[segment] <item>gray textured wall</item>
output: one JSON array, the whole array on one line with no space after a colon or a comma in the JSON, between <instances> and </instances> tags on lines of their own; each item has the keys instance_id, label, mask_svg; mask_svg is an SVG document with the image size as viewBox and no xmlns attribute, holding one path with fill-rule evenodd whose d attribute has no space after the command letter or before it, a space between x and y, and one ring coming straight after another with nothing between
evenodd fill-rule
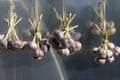
<instances>
[{"instance_id":1,"label":"gray textured wall","mask_svg":"<svg viewBox=\"0 0 120 80\"><path fill-rule=\"evenodd\" d=\"M59 62L60 66L62 69L63 74L66 80L120 80L120 56L116 57L114 62L111 64L100 65L95 63L94 60L94 56L91 54L90 49L94 46L100 45L99 44L99 36L94 36L90 34L86 27L86 22L89 20L93 20L95 19L95 15L92 9L92 6L98 2L100 0L65 0L65 10L68 12L77 13L77 15L72 24L73 25L74 25L78 24L79 26L80 27L75 30L81 32L82 36L81 40L80 40L83 44L83 49L75 54L69 57L57 55L57 53L55 53ZM31 54L32 52L28 50L20 51L19 50L14 52L8 51L0 51L0 80L60 80L60 76L51 53L46 54L42 60L38 61L31 59ZM45 28L46 26L49 31L51 31L59 26L59 23L56 18L53 9L54 6L59 11L61 11L61 0L40 0L41 10L43 14L43 21ZM120 0L107 0L107 9L106 13L108 22L110 20L116 21L115 22L117 30L116 34L110 37L110 41L114 42L116 45L120 46L120 40L119 36L120 32L119 30L120 22L120 10L119 6L120 4ZM28 28L30 25L27 19L29 17L26 11L32 7L34 0L20 0L15 4L16 8L16 12L17 12L19 16L23 17L23 20L17 25L17 29L20 34L24 28ZM3 32L8 29L3 19L7 14L9 7L8 1L6 0L0 0L0 31Z\"/></svg>"}]
</instances>

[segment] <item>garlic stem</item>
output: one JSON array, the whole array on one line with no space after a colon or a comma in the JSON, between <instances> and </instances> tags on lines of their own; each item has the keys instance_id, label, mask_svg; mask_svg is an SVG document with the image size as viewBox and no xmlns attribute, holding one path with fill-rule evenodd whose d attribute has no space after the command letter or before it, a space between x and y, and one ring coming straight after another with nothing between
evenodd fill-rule
<instances>
[{"instance_id":1,"label":"garlic stem","mask_svg":"<svg viewBox=\"0 0 120 80\"><path fill-rule=\"evenodd\" d=\"M65 15L63 14L65 14L64 5L64 0L62 0L62 10L63 8L62 12L63 16L63 21L65 19Z\"/></svg>"},{"instance_id":2,"label":"garlic stem","mask_svg":"<svg viewBox=\"0 0 120 80\"><path fill-rule=\"evenodd\" d=\"M13 34L18 41L19 39L19 38L15 29L13 29Z\"/></svg>"},{"instance_id":3,"label":"garlic stem","mask_svg":"<svg viewBox=\"0 0 120 80\"><path fill-rule=\"evenodd\" d=\"M35 30L35 26L33 22L32 23L31 19L28 19L34 30Z\"/></svg>"},{"instance_id":4,"label":"garlic stem","mask_svg":"<svg viewBox=\"0 0 120 80\"><path fill-rule=\"evenodd\" d=\"M36 35L35 35L32 41L33 42L37 41L36 40Z\"/></svg>"},{"instance_id":5,"label":"garlic stem","mask_svg":"<svg viewBox=\"0 0 120 80\"><path fill-rule=\"evenodd\" d=\"M70 28L67 30L69 31L78 27L78 25L75 26Z\"/></svg>"}]
</instances>

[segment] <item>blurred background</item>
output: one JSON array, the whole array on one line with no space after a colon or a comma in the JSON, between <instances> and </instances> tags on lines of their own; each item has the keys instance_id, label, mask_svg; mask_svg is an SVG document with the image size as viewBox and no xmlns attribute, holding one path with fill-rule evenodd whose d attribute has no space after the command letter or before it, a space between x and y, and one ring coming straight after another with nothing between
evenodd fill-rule
<instances>
[{"instance_id":1,"label":"blurred background","mask_svg":"<svg viewBox=\"0 0 120 80\"><path fill-rule=\"evenodd\" d=\"M43 57L43 59L39 61L35 60L33 60L31 56L32 52L32 51L25 49L27 50L7 51L0 51L0 80L120 80L120 56L116 57L114 62L110 64L101 65L96 63L94 60L94 57L91 52L91 48L95 46L99 46L100 42L100 38L99 36L95 36L90 33L86 26L87 21L92 20L90 21L94 21L96 16L92 8L93 6L99 2L99 0L65 0L65 11L69 13L76 13L77 15L75 19L73 21L71 25L79 25L79 27L74 29L82 34L80 41L81 43L82 41L83 49L68 57L63 55L58 55L55 50L51 51ZM39 7L41 8L41 12L43 15L43 30L48 30L51 32L59 26L59 22L55 16L55 12L53 10L54 6L60 14L61 12L62 14L62 0L38 0ZM120 46L120 40L119 36L120 32L120 10L119 6L120 4L120 0L107 0L106 9L106 17L108 21L114 21L117 30L116 34L112 35L109 40L115 44L116 45ZM21 35L22 31L27 28L30 28L31 26L28 20L29 17L28 10L30 10L34 4L35 0L15 0L15 10L18 15L23 18L22 20L16 27L17 30L19 35ZM9 8L10 8L9 1L7 0L0 0L0 32L2 33L6 31L7 27L6 23L3 18L7 17Z\"/></svg>"}]
</instances>

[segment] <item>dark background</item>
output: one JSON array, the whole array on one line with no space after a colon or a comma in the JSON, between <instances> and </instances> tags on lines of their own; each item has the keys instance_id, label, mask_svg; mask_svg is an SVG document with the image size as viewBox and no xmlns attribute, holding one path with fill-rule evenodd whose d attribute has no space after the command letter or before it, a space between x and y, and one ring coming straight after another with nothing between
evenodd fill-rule
<instances>
[{"instance_id":1,"label":"dark background","mask_svg":"<svg viewBox=\"0 0 120 80\"><path fill-rule=\"evenodd\" d=\"M82 34L82 38L79 40L81 41L83 45L83 49L68 57L59 55L54 51L54 53L56 57L62 72L65 79L66 80L120 80L120 56L116 57L114 62L110 64L101 65L94 62L94 57L91 53L91 48L95 46L98 46L100 42L100 38L101 37L92 35L87 29L86 24L88 20L94 21L95 19L95 14L92 8L94 6L93 5L97 4L99 0L65 0L65 8L66 12L76 13L77 15L75 19L73 21L71 25L79 25L79 27L75 30L78 31ZM26 49L27 50L20 51L22 50L13 51L15 52L9 51L0 51L0 80L61 80L59 72L52 54L50 52L44 56L42 60L38 61L37 60L33 60L31 56L32 52ZM56 18L53 9L54 6L61 14L62 8L61 0L39 0L40 1L39 3L41 8L41 12L43 15L43 30L48 30L52 33L53 29L58 28L59 24L58 20ZM114 20L117 31L116 34L112 35L109 40L119 46L120 46L120 40L119 36L120 32L120 26L119 28L120 22L120 10L119 6L120 4L120 0L107 0L106 9L106 16L108 21ZM23 18L21 22L15 27L18 31L19 35L21 35L22 30L30 27L30 24L27 19L29 18L27 11L28 10L33 6L35 0L16 0L15 3L16 11L19 16ZM9 8L9 4L7 0L0 0L0 29L1 33L6 31L7 30L7 26L3 18L7 16Z\"/></svg>"}]
</instances>

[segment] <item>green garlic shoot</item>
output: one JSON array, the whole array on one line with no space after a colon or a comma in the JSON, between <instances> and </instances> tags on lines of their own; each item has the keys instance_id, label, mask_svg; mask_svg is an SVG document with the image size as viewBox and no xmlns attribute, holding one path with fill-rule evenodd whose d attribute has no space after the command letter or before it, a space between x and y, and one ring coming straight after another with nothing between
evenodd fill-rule
<instances>
[{"instance_id":1,"label":"green garlic shoot","mask_svg":"<svg viewBox=\"0 0 120 80\"><path fill-rule=\"evenodd\" d=\"M61 25L60 29L61 27L61 31L63 31L64 35L64 37L71 37L70 33L68 32L71 30L79 26L77 25L70 28L70 24L73 20L75 18L76 14L68 13L70 14L62 13L65 15L60 15L54 7L54 10L56 14L57 19L60 21L60 27Z\"/></svg>"},{"instance_id":2,"label":"green garlic shoot","mask_svg":"<svg viewBox=\"0 0 120 80\"><path fill-rule=\"evenodd\" d=\"M15 26L23 19L21 18L18 19L18 17L15 11L14 12L15 7L14 9L14 4L12 0L10 0L10 10L7 18L4 18L5 22L6 21L9 28L8 31L4 37L6 38L4 39L12 38L19 39L17 35L17 33L15 29Z\"/></svg>"},{"instance_id":3,"label":"green garlic shoot","mask_svg":"<svg viewBox=\"0 0 120 80\"><path fill-rule=\"evenodd\" d=\"M38 42L42 40L46 40L44 39L42 39L41 32L41 26L42 16L43 15L38 12L38 5L37 0L36 1L34 9L33 7L30 13L31 20L30 18L28 19L30 23L31 24L33 29L35 33L33 40L34 41Z\"/></svg>"}]
</instances>

